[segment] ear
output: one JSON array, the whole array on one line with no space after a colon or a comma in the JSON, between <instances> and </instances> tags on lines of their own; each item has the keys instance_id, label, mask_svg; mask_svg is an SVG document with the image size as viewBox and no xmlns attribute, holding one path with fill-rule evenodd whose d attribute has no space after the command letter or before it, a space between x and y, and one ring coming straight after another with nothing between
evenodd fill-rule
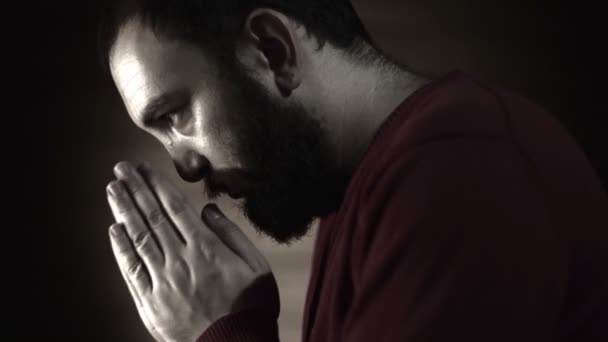
<instances>
[{"instance_id":1,"label":"ear","mask_svg":"<svg viewBox=\"0 0 608 342\"><path fill-rule=\"evenodd\" d=\"M300 85L302 76L295 33L288 17L277 11L271 9L261 8L253 11L247 18L244 28L244 33L247 40L252 42L257 54L264 60L266 65L273 73L276 84L283 96L287 96Z\"/></svg>"}]
</instances>

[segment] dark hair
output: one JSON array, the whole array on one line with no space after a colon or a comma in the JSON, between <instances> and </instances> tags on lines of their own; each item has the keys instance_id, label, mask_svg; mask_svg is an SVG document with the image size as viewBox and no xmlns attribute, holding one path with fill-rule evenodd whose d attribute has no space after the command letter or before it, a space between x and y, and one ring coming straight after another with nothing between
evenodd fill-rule
<instances>
[{"instance_id":1,"label":"dark hair","mask_svg":"<svg viewBox=\"0 0 608 342\"><path fill-rule=\"evenodd\" d=\"M247 16L256 8L272 8L288 16L304 26L309 34L317 40L321 49L327 42L344 51L348 55L362 61L373 59L377 48L351 4L349 0L173 0L119 0L110 2L100 23L98 47L103 68L107 71L110 53L120 30L131 19L139 19L141 23L151 28L156 35L166 38L183 40L207 48L218 57L218 53L225 59L234 45ZM364 48L366 45L375 49Z\"/></svg>"}]
</instances>

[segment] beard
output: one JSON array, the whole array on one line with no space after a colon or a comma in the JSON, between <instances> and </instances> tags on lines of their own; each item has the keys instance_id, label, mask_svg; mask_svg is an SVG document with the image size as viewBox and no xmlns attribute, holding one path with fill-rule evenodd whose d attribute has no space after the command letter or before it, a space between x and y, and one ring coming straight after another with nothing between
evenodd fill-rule
<instances>
[{"instance_id":1,"label":"beard","mask_svg":"<svg viewBox=\"0 0 608 342\"><path fill-rule=\"evenodd\" d=\"M258 231L270 237L279 243L288 244L305 236L310 230L315 218L328 215L339 205L347 180L346 174L339 169L328 136L321 123L298 103L287 104L273 99L263 86L248 75L244 68L235 63L233 67L224 67L225 75L228 106L227 127L235 138L230 146L243 168L209 172L207 192L210 198L218 196L212 184L233 184L238 186L243 198L240 209Z\"/></svg>"}]
</instances>

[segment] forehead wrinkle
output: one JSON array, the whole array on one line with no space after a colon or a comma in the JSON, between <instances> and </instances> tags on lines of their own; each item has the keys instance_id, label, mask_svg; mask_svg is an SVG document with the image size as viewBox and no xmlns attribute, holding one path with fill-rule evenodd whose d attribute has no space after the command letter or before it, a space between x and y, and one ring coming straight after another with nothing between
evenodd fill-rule
<instances>
[{"instance_id":1,"label":"forehead wrinkle","mask_svg":"<svg viewBox=\"0 0 608 342\"><path fill-rule=\"evenodd\" d=\"M132 27L130 31L120 41L114 53L114 64L124 97L130 108L130 114L136 120L151 98L162 95L164 91L177 86L184 88L192 85L193 72L189 69L191 62L191 51L182 52L176 51L176 42L164 43L159 46L158 41L149 37Z\"/></svg>"},{"instance_id":2,"label":"forehead wrinkle","mask_svg":"<svg viewBox=\"0 0 608 342\"><path fill-rule=\"evenodd\" d=\"M160 89L159 84L155 79L146 76L140 61L134 55L129 55L121 62L119 67L122 75L124 91L128 99L132 102L132 106L135 111L139 112L141 108L145 105L146 98L150 97L151 95L145 92L154 92L151 88L156 87L156 89Z\"/></svg>"},{"instance_id":3,"label":"forehead wrinkle","mask_svg":"<svg viewBox=\"0 0 608 342\"><path fill-rule=\"evenodd\" d=\"M125 88L128 88L130 83L141 74L141 70L142 68L135 57L134 59L124 62L126 63L121 63L121 70L127 70L122 72L126 73L125 85Z\"/></svg>"},{"instance_id":4,"label":"forehead wrinkle","mask_svg":"<svg viewBox=\"0 0 608 342\"><path fill-rule=\"evenodd\" d=\"M131 88L135 87L136 89L142 86L144 82L135 82L138 80L142 81L141 80L141 75L138 74L140 73L135 72L134 74L130 76L130 78L125 81L125 85L124 86L126 91L130 92Z\"/></svg>"},{"instance_id":5,"label":"forehead wrinkle","mask_svg":"<svg viewBox=\"0 0 608 342\"><path fill-rule=\"evenodd\" d=\"M142 71L144 68L142 64L138 58L132 54L129 54L129 57L121 64L123 68L127 68L127 71L132 70L131 73L130 78L125 81L125 88L128 88L132 82L138 79L142 74L146 76L146 73ZM150 77L150 75L147 77L140 77L144 80L143 84L148 83L157 87L155 89L162 89L160 85L160 79L166 75L168 75L168 71L161 71L161 76L157 77Z\"/></svg>"},{"instance_id":6,"label":"forehead wrinkle","mask_svg":"<svg viewBox=\"0 0 608 342\"><path fill-rule=\"evenodd\" d=\"M145 89L146 85L142 83L132 84L134 85L130 86L125 86L125 87L124 91L127 98L132 104L134 107L138 107L141 100L138 101L138 99L145 98L145 93L143 95L140 95L141 92L145 92L146 91Z\"/></svg>"},{"instance_id":7,"label":"forehead wrinkle","mask_svg":"<svg viewBox=\"0 0 608 342\"><path fill-rule=\"evenodd\" d=\"M139 63L139 61L137 57L132 53L125 53L121 55L116 56L116 52L113 54L115 54L112 59L112 64L115 64L118 68L122 68L126 65L127 66L132 63ZM120 62L116 61L120 59Z\"/></svg>"}]
</instances>

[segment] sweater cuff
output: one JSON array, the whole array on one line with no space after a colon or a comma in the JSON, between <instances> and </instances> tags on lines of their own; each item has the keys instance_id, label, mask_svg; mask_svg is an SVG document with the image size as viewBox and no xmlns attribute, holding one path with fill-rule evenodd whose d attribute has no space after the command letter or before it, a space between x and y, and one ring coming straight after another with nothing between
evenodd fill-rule
<instances>
[{"instance_id":1,"label":"sweater cuff","mask_svg":"<svg viewBox=\"0 0 608 342\"><path fill-rule=\"evenodd\" d=\"M196 342L279 342L277 320L271 317L265 312L260 312L256 310L247 310L225 316L213 323L200 337Z\"/></svg>"},{"instance_id":2,"label":"sweater cuff","mask_svg":"<svg viewBox=\"0 0 608 342\"><path fill-rule=\"evenodd\" d=\"M280 302L278 289L275 278L272 273L268 273L258 279L247 289L243 292L233 307L233 313L224 316L209 326L197 340L196 342L277 342L279 341L277 320L280 312Z\"/></svg>"}]
</instances>

